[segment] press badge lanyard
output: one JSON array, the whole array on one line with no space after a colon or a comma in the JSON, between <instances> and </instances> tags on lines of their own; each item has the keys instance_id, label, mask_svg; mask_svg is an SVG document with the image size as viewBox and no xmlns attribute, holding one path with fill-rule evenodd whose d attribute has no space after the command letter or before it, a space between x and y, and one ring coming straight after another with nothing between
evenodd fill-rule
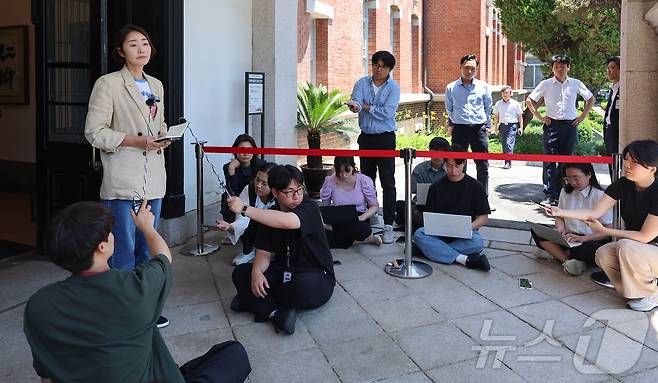
<instances>
[{"instance_id":1,"label":"press badge lanyard","mask_svg":"<svg viewBox=\"0 0 658 383\"><path fill-rule=\"evenodd\" d=\"M283 273L283 282L284 284L291 281L292 277L291 266L291 261L292 255L290 249L290 234L289 232L287 236L286 253L286 269Z\"/></svg>"}]
</instances>

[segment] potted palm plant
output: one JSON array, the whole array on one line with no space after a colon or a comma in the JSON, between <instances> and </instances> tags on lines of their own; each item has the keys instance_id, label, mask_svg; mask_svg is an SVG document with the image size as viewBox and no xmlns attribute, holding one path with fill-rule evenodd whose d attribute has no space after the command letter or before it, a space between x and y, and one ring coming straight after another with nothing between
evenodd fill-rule
<instances>
[{"instance_id":1,"label":"potted palm plant","mask_svg":"<svg viewBox=\"0 0 658 383\"><path fill-rule=\"evenodd\" d=\"M345 125L340 115L348 110L345 104L347 97L341 93L339 89L329 91L324 85L316 86L307 82L298 84L297 93L297 128L306 130L309 149L321 149L321 134L326 132L333 131L341 133L353 132L355 129ZM317 198L325 177L334 172L331 164L323 164L321 156L307 156L307 163L301 166L304 175L307 191L311 197Z\"/></svg>"}]
</instances>

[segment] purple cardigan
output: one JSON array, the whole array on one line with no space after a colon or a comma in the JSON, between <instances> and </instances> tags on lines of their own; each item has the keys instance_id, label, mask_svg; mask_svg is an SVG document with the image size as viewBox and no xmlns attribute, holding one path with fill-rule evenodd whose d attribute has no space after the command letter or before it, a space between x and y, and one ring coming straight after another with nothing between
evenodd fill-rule
<instances>
[{"instance_id":1,"label":"purple cardigan","mask_svg":"<svg viewBox=\"0 0 658 383\"><path fill-rule=\"evenodd\" d=\"M371 178L361 173L357 173L355 186L353 190L349 191L345 191L336 187L336 175L326 177L320 192L321 201L323 206L332 205L346 205L355 204L357 212L365 212L369 207L378 204L375 186Z\"/></svg>"}]
</instances>

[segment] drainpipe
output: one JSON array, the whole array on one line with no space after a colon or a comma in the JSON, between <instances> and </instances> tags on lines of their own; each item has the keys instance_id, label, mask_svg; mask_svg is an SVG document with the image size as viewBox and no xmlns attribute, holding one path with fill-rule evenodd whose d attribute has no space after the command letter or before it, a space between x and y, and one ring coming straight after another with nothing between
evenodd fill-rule
<instances>
[{"instance_id":1,"label":"drainpipe","mask_svg":"<svg viewBox=\"0 0 658 383\"><path fill-rule=\"evenodd\" d=\"M426 68L424 68L424 72L423 87L424 93L430 94L430 98L426 105L426 111L427 119L425 123L425 128L427 133L431 130L430 109L435 94L427 85L427 72Z\"/></svg>"}]
</instances>

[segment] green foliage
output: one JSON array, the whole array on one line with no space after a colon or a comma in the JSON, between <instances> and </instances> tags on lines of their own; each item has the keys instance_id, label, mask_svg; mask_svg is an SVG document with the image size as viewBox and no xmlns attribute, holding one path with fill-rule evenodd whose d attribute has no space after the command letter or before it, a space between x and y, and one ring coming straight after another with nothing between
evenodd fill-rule
<instances>
[{"instance_id":1,"label":"green foliage","mask_svg":"<svg viewBox=\"0 0 658 383\"><path fill-rule=\"evenodd\" d=\"M583 81L592 89L597 89L607 82L605 72L607 57L619 54L620 34L620 0L495 0L496 5L499 9L504 33L510 40L524 43L527 50L546 63L553 54L566 53L572 60L570 75ZM543 68L547 77L551 68Z\"/></svg>"},{"instance_id":2,"label":"green foliage","mask_svg":"<svg viewBox=\"0 0 658 383\"><path fill-rule=\"evenodd\" d=\"M345 103L349 97L342 94L338 88L328 92L326 87L322 85L316 87L308 82L303 84L299 84L297 90L297 123L296 127L300 129L306 129L309 136L316 135L332 130L344 133L352 132L354 129L344 124L343 120L338 116L348 110ZM313 148L319 148L319 146Z\"/></svg>"}]
</instances>

